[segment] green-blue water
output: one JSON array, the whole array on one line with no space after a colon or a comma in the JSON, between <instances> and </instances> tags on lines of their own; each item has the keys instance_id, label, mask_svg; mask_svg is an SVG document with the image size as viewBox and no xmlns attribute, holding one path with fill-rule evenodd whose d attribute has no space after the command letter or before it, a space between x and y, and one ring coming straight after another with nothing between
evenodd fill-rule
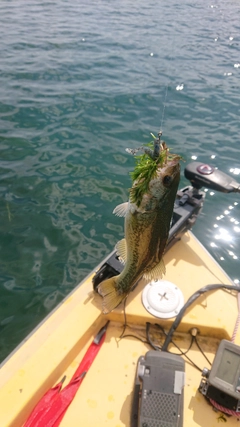
<instances>
[{"instance_id":1,"label":"green-blue water","mask_svg":"<svg viewBox=\"0 0 240 427\"><path fill-rule=\"evenodd\" d=\"M111 250L123 233L123 220L112 215L115 205L127 200L130 184L129 171L133 169L134 159L124 150L128 147L135 148L150 140L150 132L157 133L161 127L166 143L189 162L194 155L201 161L213 164L240 181L240 122L240 4L235 1L216 0L202 2L186 0L155 1L103 0L73 2L67 1L4 1L0 3L0 359L4 358L62 298L68 294ZM240 238L240 195L209 194L203 211L194 230L196 235L236 283L240 277L239 268ZM182 174L182 185L188 184Z\"/></svg>"}]
</instances>

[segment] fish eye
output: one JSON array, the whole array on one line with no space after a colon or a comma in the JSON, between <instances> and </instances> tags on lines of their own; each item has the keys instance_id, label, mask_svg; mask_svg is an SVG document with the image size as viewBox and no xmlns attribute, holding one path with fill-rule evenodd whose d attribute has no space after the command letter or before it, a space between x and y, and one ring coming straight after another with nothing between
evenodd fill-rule
<instances>
[{"instance_id":1,"label":"fish eye","mask_svg":"<svg viewBox=\"0 0 240 427\"><path fill-rule=\"evenodd\" d=\"M163 179L163 184L166 186L170 185L171 181L172 181L172 177L169 175L165 175Z\"/></svg>"}]
</instances>

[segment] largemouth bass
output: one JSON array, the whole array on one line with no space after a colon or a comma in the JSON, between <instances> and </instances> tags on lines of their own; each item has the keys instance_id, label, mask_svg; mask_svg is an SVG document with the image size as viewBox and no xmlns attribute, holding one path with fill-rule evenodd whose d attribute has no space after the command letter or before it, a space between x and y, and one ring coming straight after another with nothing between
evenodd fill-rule
<instances>
[{"instance_id":1,"label":"largemouth bass","mask_svg":"<svg viewBox=\"0 0 240 427\"><path fill-rule=\"evenodd\" d=\"M103 297L103 313L107 313L111 311L115 308L126 298L130 291L142 276L149 280L161 278L165 271L164 263L162 258L168 237L173 210L175 198L180 178L180 168L179 161L181 157L170 153L165 143L160 141L160 133L159 138L154 140L154 151L150 148L144 148L144 154L137 158L137 164L132 174L133 184L130 190L130 197L128 202L119 205L114 209L113 213L121 217L125 217L125 238L116 244L116 250L120 259L125 265L121 274L108 279L99 284L98 289L99 294Z\"/></svg>"}]
</instances>

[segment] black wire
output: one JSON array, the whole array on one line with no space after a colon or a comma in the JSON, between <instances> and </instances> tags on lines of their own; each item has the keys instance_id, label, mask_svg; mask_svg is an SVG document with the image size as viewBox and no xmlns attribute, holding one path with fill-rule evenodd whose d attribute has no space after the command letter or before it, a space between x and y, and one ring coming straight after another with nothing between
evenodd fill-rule
<instances>
[{"instance_id":1,"label":"black wire","mask_svg":"<svg viewBox=\"0 0 240 427\"><path fill-rule=\"evenodd\" d=\"M184 353L180 348L180 354L183 355L187 354L190 350L192 346L194 341L194 337L192 336L191 336L192 338L189 346L187 350ZM168 334L161 325L157 324L154 325L156 326L160 329L161 329L165 336L167 337ZM176 343L172 340L171 341L171 342L175 347L179 349Z\"/></svg>"},{"instance_id":2,"label":"black wire","mask_svg":"<svg viewBox=\"0 0 240 427\"><path fill-rule=\"evenodd\" d=\"M167 335L167 334L163 327L159 324L155 323L155 326L160 329L161 329L161 330L166 337Z\"/></svg>"},{"instance_id":3,"label":"black wire","mask_svg":"<svg viewBox=\"0 0 240 427\"><path fill-rule=\"evenodd\" d=\"M171 339L172 344L180 351L181 355L185 357L193 366L201 372L202 372L202 369L197 366L187 355L186 353L190 350L194 341L194 337L192 337L191 343L189 348L186 352L182 352L182 351L178 345L174 342Z\"/></svg>"},{"instance_id":4,"label":"black wire","mask_svg":"<svg viewBox=\"0 0 240 427\"><path fill-rule=\"evenodd\" d=\"M147 322L146 323L146 332L147 340L145 340L140 337L136 335L130 334L123 335L125 330L126 330L126 322L124 325L124 329L120 337L120 339L127 338L134 338L139 340L145 344L149 344L155 351L161 351L161 346L157 346L157 345L153 343L152 339L150 337L150 329L151 323ZM168 351L171 354L179 355L180 356L184 356L189 362L189 363L201 372L202 372L202 369L193 362L187 355L187 354L190 350L195 340L195 337L191 336L191 341L188 348L185 352L181 350L181 349L172 339L171 342L179 351L179 354ZM162 326L158 324L155 324L164 334L166 336L168 335ZM200 352L201 351L206 358L207 358L204 354L202 350L199 345Z\"/></svg>"},{"instance_id":5,"label":"black wire","mask_svg":"<svg viewBox=\"0 0 240 427\"><path fill-rule=\"evenodd\" d=\"M138 336L133 334L124 334L128 325L127 325L126 308L126 303L127 299L125 299L124 302L124 320L123 329L121 335L120 334L119 339L121 339L131 337L137 339L146 344L149 344L149 342Z\"/></svg>"},{"instance_id":6,"label":"black wire","mask_svg":"<svg viewBox=\"0 0 240 427\"><path fill-rule=\"evenodd\" d=\"M180 348L172 339L173 334L177 328L180 323L185 312L190 305L199 297L206 292L215 290L220 289L226 289L232 291L232 290L240 292L240 286L234 285L216 284L212 284L204 287L195 292L188 300L182 308L179 313L172 325L168 333L166 333L163 327L158 324L154 324L162 331L166 338L162 347L154 344L150 337L150 328L151 324L148 322L146 322L146 330L147 342L140 337L130 334L124 335L127 326L126 311L126 299L124 302L124 323L123 330L119 338L131 337L139 340L144 343L148 343L154 350L159 351L164 351L168 352L168 347L171 342L180 352L179 356L180 355L186 357L189 362L197 369L202 373L202 369L197 366L187 355L195 341L198 348L207 361L211 366L211 363L205 354L197 341L196 337L192 336L192 338L188 349L184 353Z\"/></svg>"},{"instance_id":7,"label":"black wire","mask_svg":"<svg viewBox=\"0 0 240 427\"><path fill-rule=\"evenodd\" d=\"M156 346L153 342L150 337L150 333L149 332L151 324L148 322L146 322L146 332L147 340L153 349L158 351L162 349L161 348L160 346Z\"/></svg>"},{"instance_id":8,"label":"black wire","mask_svg":"<svg viewBox=\"0 0 240 427\"><path fill-rule=\"evenodd\" d=\"M202 372L202 369L197 366L187 355L192 346L194 341L194 337L192 335L192 338L190 344L188 348L184 353L177 344L172 340L171 339L171 343L179 350L179 356L183 356L197 369L201 372ZM153 349L158 351L162 350L161 347L156 346L153 342L150 337L149 330L151 325L148 321L146 324L146 331L147 339L149 342ZM167 334L162 326L158 324L156 324L154 325L161 329L165 336L169 335ZM172 354L176 354L177 353L172 353L168 351L166 351Z\"/></svg>"},{"instance_id":9,"label":"black wire","mask_svg":"<svg viewBox=\"0 0 240 427\"><path fill-rule=\"evenodd\" d=\"M127 325L126 310L126 304L127 298L126 298L123 303L124 307L124 321L123 330L119 338L120 339L124 337L124 333L126 329Z\"/></svg>"},{"instance_id":10,"label":"black wire","mask_svg":"<svg viewBox=\"0 0 240 427\"><path fill-rule=\"evenodd\" d=\"M180 353L181 355L185 355L189 352L192 347L194 341L194 337L191 337L191 341L189 346L187 350L185 351L184 351L180 349ZM179 348L176 343L172 340L171 341L171 342L175 347L179 349Z\"/></svg>"},{"instance_id":11,"label":"black wire","mask_svg":"<svg viewBox=\"0 0 240 427\"><path fill-rule=\"evenodd\" d=\"M198 340L197 342L197 337L194 337L195 342L198 348L204 357L210 365L211 366L212 364L204 352L200 346Z\"/></svg>"},{"instance_id":12,"label":"black wire","mask_svg":"<svg viewBox=\"0 0 240 427\"><path fill-rule=\"evenodd\" d=\"M236 285L231 285L211 284L213 285L208 285L200 289L191 296L182 308L178 314L169 331L162 347L162 351L167 351L169 345L172 339L173 334L176 329L181 321L184 314L187 308L200 296L206 292L218 289L223 289L234 290L240 292L240 287Z\"/></svg>"}]
</instances>

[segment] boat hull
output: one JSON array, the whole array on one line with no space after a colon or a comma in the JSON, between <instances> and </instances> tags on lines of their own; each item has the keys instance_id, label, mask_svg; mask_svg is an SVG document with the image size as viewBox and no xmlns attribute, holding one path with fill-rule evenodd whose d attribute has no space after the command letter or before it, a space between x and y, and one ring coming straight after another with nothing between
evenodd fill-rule
<instances>
[{"instance_id":1,"label":"boat hull","mask_svg":"<svg viewBox=\"0 0 240 427\"><path fill-rule=\"evenodd\" d=\"M23 425L35 405L48 389L52 387L66 375L66 384L72 376L96 333L108 320L110 321L105 341L62 421L60 426L67 427L82 426L86 427L105 426L114 427L129 426L135 374L138 359L150 349L146 341L146 322L157 323L168 331L174 319L155 319L142 305L141 296L145 284L141 282L129 296L126 305L126 318L128 326L124 334L130 336L120 339L125 322L123 306L106 315L101 313L101 297L92 291L92 279L95 272L92 272L24 341L8 358L1 366L0 379L1 423L2 427L14 427ZM199 331L198 340L205 354L212 361L221 339L231 339L238 313L236 297L236 292L218 290L203 295L187 310L174 336L174 340L183 352L188 349L191 340L190 329L195 328ZM189 232L166 253L164 259L167 271L165 279L177 285L183 293L185 302L197 290L209 284L232 284L231 280L190 231ZM237 424L237 418L227 418L219 412L215 412L198 390L202 374L191 363L186 363L186 382L184 392L184 427L205 426L217 427L223 416L230 426ZM201 369L208 364L194 343L187 356ZM165 337L152 327L152 337L161 344ZM168 350L178 353L175 347L171 344ZM235 343L240 344L239 335Z\"/></svg>"}]
</instances>

